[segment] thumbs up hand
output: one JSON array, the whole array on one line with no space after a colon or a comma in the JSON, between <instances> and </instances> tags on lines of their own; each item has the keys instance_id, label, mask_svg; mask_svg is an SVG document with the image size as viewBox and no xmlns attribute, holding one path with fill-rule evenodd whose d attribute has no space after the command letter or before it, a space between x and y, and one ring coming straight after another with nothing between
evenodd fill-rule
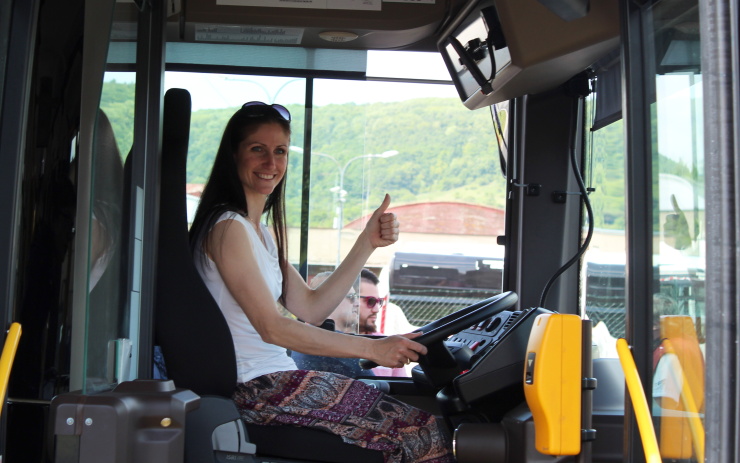
<instances>
[{"instance_id":1,"label":"thumbs up hand","mask_svg":"<svg viewBox=\"0 0 740 463\"><path fill-rule=\"evenodd\" d=\"M386 194L382 203L379 208L374 211L367 224L365 230L371 244L374 248L387 246L393 244L398 240L399 230L399 223L394 213L385 212L390 204L390 196Z\"/></svg>"},{"instance_id":2,"label":"thumbs up hand","mask_svg":"<svg viewBox=\"0 0 740 463\"><path fill-rule=\"evenodd\" d=\"M671 198L674 213L666 215L664 225L665 242L676 249L681 250L688 248L691 244L692 240L689 230L689 225L685 214L679 206L675 195L672 193Z\"/></svg>"}]
</instances>

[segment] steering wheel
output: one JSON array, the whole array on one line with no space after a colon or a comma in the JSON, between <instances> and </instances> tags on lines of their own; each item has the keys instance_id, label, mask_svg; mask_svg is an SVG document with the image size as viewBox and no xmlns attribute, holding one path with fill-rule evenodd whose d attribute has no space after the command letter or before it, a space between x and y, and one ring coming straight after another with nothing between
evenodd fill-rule
<instances>
[{"instance_id":1,"label":"steering wheel","mask_svg":"<svg viewBox=\"0 0 740 463\"><path fill-rule=\"evenodd\" d=\"M483 300L434 321L414 331L424 333L413 340L427 347L428 353L420 358L419 363L424 370L428 373L436 367L446 368L450 365L451 355L443 343L448 337L512 307L517 303L518 297L516 293L508 291ZM363 358L360 362L362 368L369 369L379 366L374 362Z\"/></svg>"},{"instance_id":2,"label":"steering wheel","mask_svg":"<svg viewBox=\"0 0 740 463\"><path fill-rule=\"evenodd\" d=\"M445 316L426 325L414 331L424 333L421 335L413 340L428 347L432 344L444 340L448 337L514 306L518 300L518 296L514 292L508 291L483 300Z\"/></svg>"}]
</instances>

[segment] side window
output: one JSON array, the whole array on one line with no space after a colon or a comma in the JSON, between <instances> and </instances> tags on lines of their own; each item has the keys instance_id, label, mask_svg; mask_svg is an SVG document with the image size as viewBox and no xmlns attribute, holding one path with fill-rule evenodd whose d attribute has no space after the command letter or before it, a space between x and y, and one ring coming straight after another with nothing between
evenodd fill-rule
<instances>
[{"instance_id":1,"label":"side window","mask_svg":"<svg viewBox=\"0 0 740 463\"><path fill-rule=\"evenodd\" d=\"M705 346L705 285L705 228L703 127L702 79L697 58L689 72L668 73L654 76L657 91L656 102L652 107L654 150L653 155L654 177L653 226L654 234L653 279L654 283L653 322L655 344L653 385L654 415L660 417L659 441L662 455L669 458L703 461L704 434L699 417L703 417L705 390L704 350ZM698 50L698 34L693 39Z\"/></svg>"},{"instance_id":2,"label":"side window","mask_svg":"<svg viewBox=\"0 0 740 463\"><path fill-rule=\"evenodd\" d=\"M589 250L584 257L582 276L582 310L594 323L593 341L599 347L599 357L614 357L615 338L625 337L625 313L627 309L640 321L645 310L651 310L652 326L648 330L652 376L645 381L662 457L669 460L704 461L704 423L708 417L704 417L705 387L705 312L712 309L705 306L705 202L702 71L700 57L700 30L695 28L678 35L666 22L699 23L697 10L674 0L644 8L646 40L642 44L645 62L640 64L644 84L651 99L645 107L645 118L650 124L650 148L640 155L649 156L652 166L652 205L651 229L647 237L652 240L651 273L651 296L639 306L627 308L625 288L625 164L622 120L614 122L592 133L590 147L592 183L598 188L591 196L595 217L596 230Z\"/></svg>"},{"instance_id":3,"label":"side window","mask_svg":"<svg viewBox=\"0 0 740 463\"><path fill-rule=\"evenodd\" d=\"M625 336L626 305L625 278L626 252L625 221L625 172L623 122L619 120L590 133L588 146L589 172L588 181L597 188L589 196L594 214L594 233L589 248L583 258L581 274L581 300L583 314L593 322L593 342L598 349L598 356L604 358L617 358L616 339ZM589 97L588 104L593 106L594 100Z\"/></svg>"},{"instance_id":4,"label":"side window","mask_svg":"<svg viewBox=\"0 0 740 463\"><path fill-rule=\"evenodd\" d=\"M71 389L89 392L105 389L126 376L116 363L116 340L133 337L129 330L129 316L123 309L120 290L125 287L119 264L122 242L123 160L118 142L126 133L110 121L120 119L110 105L111 98L103 84L114 17L121 18L130 10L115 1L61 3L52 1L40 4L38 24L50 24L58 20L60 8L69 14L70 28L38 27L31 84L26 147L23 158L16 298L17 319L23 325L23 336L18 350L16 375L10 386L13 397L46 400ZM85 25L86 13L97 20ZM104 46L84 47L87 40ZM136 23L135 15L128 20Z\"/></svg>"},{"instance_id":5,"label":"side window","mask_svg":"<svg viewBox=\"0 0 740 463\"><path fill-rule=\"evenodd\" d=\"M84 390L89 393L107 389L116 383L137 377L135 355L138 345L138 304L131 304L126 295L127 268L124 264L129 242L128 236L127 181L124 171L124 164L133 144L135 72L122 73L101 73L101 85L99 107L95 121L90 162L86 161L83 152L75 162L78 167L78 179L83 182L89 174L90 196L88 216L88 244L86 329L84 341ZM115 2L110 33L112 38L120 22L136 26L136 10L122 2ZM119 59L116 50L113 45L103 57L106 65Z\"/></svg>"}]
</instances>

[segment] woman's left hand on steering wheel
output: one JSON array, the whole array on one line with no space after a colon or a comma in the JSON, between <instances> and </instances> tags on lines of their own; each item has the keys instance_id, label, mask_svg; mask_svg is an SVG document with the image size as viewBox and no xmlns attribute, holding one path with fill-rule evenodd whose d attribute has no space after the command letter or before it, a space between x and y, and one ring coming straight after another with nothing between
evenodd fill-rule
<instances>
[{"instance_id":1,"label":"woman's left hand on steering wheel","mask_svg":"<svg viewBox=\"0 0 740 463\"><path fill-rule=\"evenodd\" d=\"M391 368L400 368L412 362L418 361L419 356L427 353L427 347L411 340L422 335L419 333L409 333L404 335L389 336L381 339L373 340L374 356L374 361L379 365Z\"/></svg>"}]
</instances>

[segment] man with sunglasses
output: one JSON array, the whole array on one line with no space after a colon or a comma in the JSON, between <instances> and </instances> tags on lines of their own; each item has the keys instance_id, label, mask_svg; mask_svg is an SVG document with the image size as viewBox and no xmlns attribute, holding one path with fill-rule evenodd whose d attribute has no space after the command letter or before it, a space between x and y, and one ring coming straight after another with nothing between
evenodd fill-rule
<instances>
[{"instance_id":1,"label":"man with sunglasses","mask_svg":"<svg viewBox=\"0 0 740 463\"><path fill-rule=\"evenodd\" d=\"M348 333L357 333L361 335L385 335L377 330L377 316L385 303L385 299L379 297L378 288L379 278L371 271L367 269L362 269L360 277L360 297L352 289L344 300L330 316L334 323L334 329ZM362 370L357 359L347 358L337 358L304 354L294 351L291 356L300 369L325 371L337 373L354 378L369 376L390 376L405 377L410 376L405 368L388 368L380 366L370 370ZM351 320L352 312L348 318L346 305L359 303L359 331L355 331L358 322ZM308 286L316 289L332 272L325 272L315 275Z\"/></svg>"},{"instance_id":2,"label":"man with sunglasses","mask_svg":"<svg viewBox=\"0 0 740 463\"><path fill-rule=\"evenodd\" d=\"M378 334L377 318L380 311L385 304L385 300L379 296L379 292L378 287L379 279L373 272L368 269L362 269L360 277L360 311L359 334Z\"/></svg>"},{"instance_id":3,"label":"man with sunglasses","mask_svg":"<svg viewBox=\"0 0 740 463\"><path fill-rule=\"evenodd\" d=\"M377 318L379 313L386 304L385 298L380 298L378 289L379 279L371 270L365 268L361 270L360 279L360 311L359 334L363 335L383 335L385 334L378 332ZM373 373L377 376L389 376L406 377L410 375L405 368L389 368L380 366L373 369Z\"/></svg>"}]
</instances>

